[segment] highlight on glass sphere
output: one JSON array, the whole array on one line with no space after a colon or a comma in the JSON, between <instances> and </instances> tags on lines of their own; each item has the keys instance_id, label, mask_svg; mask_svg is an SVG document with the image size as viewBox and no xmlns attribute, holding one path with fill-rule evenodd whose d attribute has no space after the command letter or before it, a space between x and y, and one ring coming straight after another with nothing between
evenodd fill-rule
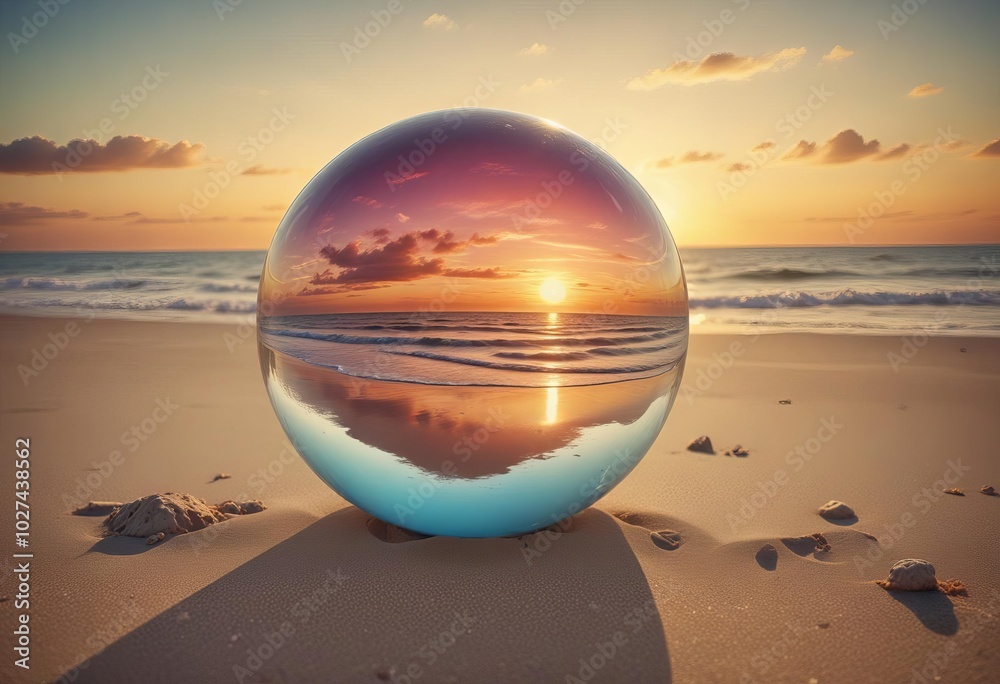
<instances>
[{"instance_id":1,"label":"highlight on glass sphere","mask_svg":"<svg viewBox=\"0 0 1000 684\"><path fill-rule=\"evenodd\" d=\"M480 537L515 535L547 527L588 507L621 481L638 464L660 432L679 387L687 347L688 305L682 266L665 222L645 189L604 150L551 121L509 112L467 108L422 114L384 128L350 147L319 172L294 201L277 230L264 265L258 301L258 343L267 392L285 432L311 469L342 497L382 521L428 535Z\"/></svg>"}]
</instances>

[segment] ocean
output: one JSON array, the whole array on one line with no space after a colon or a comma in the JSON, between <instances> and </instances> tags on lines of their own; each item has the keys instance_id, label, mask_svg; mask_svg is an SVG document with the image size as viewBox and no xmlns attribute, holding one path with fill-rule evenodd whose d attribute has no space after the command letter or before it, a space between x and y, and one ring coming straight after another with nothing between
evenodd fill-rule
<instances>
[{"instance_id":1,"label":"ocean","mask_svg":"<svg viewBox=\"0 0 1000 684\"><path fill-rule=\"evenodd\" d=\"M585 314L471 312L418 314L390 313L326 314L268 317L261 322L262 342L271 350L354 377L425 384L559 387L595 384L652 377L676 367L687 348L687 327L684 318Z\"/></svg>"},{"instance_id":2,"label":"ocean","mask_svg":"<svg viewBox=\"0 0 1000 684\"><path fill-rule=\"evenodd\" d=\"M745 248L681 249L690 295L692 332L803 332L874 334L912 334L1000 336L1000 245L973 246ZM91 315L122 318L188 321L230 321L251 318L255 309L256 287L265 252L84 253L0 253L0 312L39 315Z\"/></svg>"}]
</instances>

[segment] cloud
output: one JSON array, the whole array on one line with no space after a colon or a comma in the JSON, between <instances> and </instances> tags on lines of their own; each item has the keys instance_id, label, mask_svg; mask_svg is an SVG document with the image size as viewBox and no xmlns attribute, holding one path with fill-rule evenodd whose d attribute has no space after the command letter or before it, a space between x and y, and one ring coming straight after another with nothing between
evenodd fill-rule
<instances>
[{"instance_id":1,"label":"cloud","mask_svg":"<svg viewBox=\"0 0 1000 684\"><path fill-rule=\"evenodd\" d=\"M406 223L410 220L410 216L407 215L401 212L397 212L395 216L399 223Z\"/></svg>"},{"instance_id":2,"label":"cloud","mask_svg":"<svg viewBox=\"0 0 1000 684\"><path fill-rule=\"evenodd\" d=\"M423 177L429 174L429 171L418 171L413 173L402 175L388 174L386 178L387 182L393 186L399 186L403 184Z\"/></svg>"},{"instance_id":3,"label":"cloud","mask_svg":"<svg viewBox=\"0 0 1000 684\"><path fill-rule=\"evenodd\" d=\"M458 28L458 24L444 14L434 13L424 20L423 25L425 28L434 29L438 29L446 31L450 31Z\"/></svg>"},{"instance_id":4,"label":"cloud","mask_svg":"<svg viewBox=\"0 0 1000 684\"><path fill-rule=\"evenodd\" d=\"M672 167L681 164L693 163L717 160L723 157L723 154L714 152L701 152L693 150L685 153L678 158L670 157L661 158L654 163L655 168L664 169Z\"/></svg>"},{"instance_id":5,"label":"cloud","mask_svg":"<svg viewBox=\"0 0 1000 684\"><path fill-rule=\"evenodd\" d=\"M55 219L83 219L88 217L89 213L74 209L66 211L62 211L35 206L27 205L21 202L0 202L0 225L9 226L25 225Z\"/></svg>"},{"instance_id":6,"label":"cloud","mask_svg":"<svg viewBox=\"0 0 1000 684\"><path fill-rule=\"evenodd\" d=\"M811 142L804 140L800 140L796 145L783 155L782 159L788 160L797 159L808 157L815 153L817 146L816 142Z\"/></svg>"},{"instance_id":7,"label":"cloud","mask_svg":"<svg viewBox=\"0 0 1000 684\"><path fill-rule=\"evenodd\" d=\"M491 244L503 239L501 235L481 236L474 234L467 240L456 240L452 232L433 228L421 231L409 231L390 241L388 229L376 228L367 233L375 239L376 245L364 249L356 240L340 248L331 244L321 248L320 254L330 265L339 268L338 272L328 269L314 275L308 283L314 286L338 286L334 289L321 292L311 290L302 294L320 294L379 287L386 283L411 281L439 275L463 278L497 279L514 276L500 272L500 267L484 268L447 268L442 256L427 257L419 252L428 245L432 253L438 255L454 253L475 245Z\"/></svg>"},{"instance_id":8,"label":"cloud","mask_svg":"<svg viewBox=\"0 0 1000 684\"><path fill-rule=\"evenodd\" d=\"M490 268L473 268L471 269L457 268L446 269L442 271L441 275L448 277L465 278L498 279L515 277L518 274L512 273L502 273L498 267Z\"/></svg>"},{"instance_id":9,"label":"cloud","mask_svg":"<svg viewBox=\"0 0 1000 684\"><path fill-rule=\"evenodd\" d=\"M288 208L286 204L273 204L269 205L265 205L261 208L265 211L271 212L284 211Z\"/></svg>"},{"instance_id":10,"label":"cloud","mask_svg":"<svg viewBox=\"0 0 1000 684\"><path fill-rule=\"evenodd\" d=\"M483 173L489 175L521 175L509 165L497 162L482 162L470 168L470 171L474 173Z\"/></svg>"},{"instance_id":11,"label":"cloud","mask_svg":"<svg viewBox=\"0 0 1000 684\"><path fill-rule=\"evenodd\" d=\"M556 81L539 77L530 83L524 84L519 88L522 93L527 93L540 92L551 88L561 83L561 79L555 80Z\"/></svg>"},{"instance_id":12,"label":"cloud","mask_svg":"<svg viewBox=\"0 0 1000 684\"><path fill-rule=\"evenodd\" d=\"M857 161L866 157L880 153L880 142L875 139L865 142L862 136L852 129L846 129L827 141L823 147L823 163L847 163Z\"/></svg>"},{"instance_id":13,"label":"cloud","mask_svg":"<svg viewBox=\"0 0 1000 684\"><path fill-rule=\"evenodd\" d=\"M768 140L758 144L752 148L752 151L762 151L774 148L776 145L775 141Z\"/></svg>"},{"instance_id":14,"label":"cloud","mask_svg":"<svg viewBox=\"0 0 1000 684\"><path fill-rule=\"evenodd\" d=\"M110 215L94 216L92 220L101 221L121 221L134 220L142 217L141 212L136 211L132 211L117 215Z\"/></svg>"},{"instance_id":15,"label":"cloud","mask_svg":"<svg viewBox=\"0 0 1000 684\"><path fill-rule=\"evenodd\" d=\"M518 54L522 56L540 56L546 54L549 50L547 45L535 42L529 47L521 49Z\"/></svg>"},{"instance_id":16,"label":"cloud","mask_svg":"<svg viewBox=\"0 0 1000 684\"><path fill-rule=\"evenodd\" d=\"M904 157L912 148L912 146L906 143L902 143L886 151L881 153L876 157L876 161L885 161Z\"/></svg>"},{"instance_id":17,"label":"cloud","mask_svg":"<svg viewBox=\"0 0 1000 684\"><path fill-rule=\"evenodd\" d=\"M65 145L57 145L54 141L38 136L16 139L10 143L0 143L0 173L28 175L51 174L73 172L105 172L149 168L184 168L198 165L205 145L183 141L173 144L157 139L140 136L116 136L108 140L106 144L93 140L74 139Z\"/></svg>"},{"instance_id":18,"label":"cloud","mask_svg":"<svg viewBox=\"0 0 1000 684\"><path fill-rule=\"evenodd\" d=\"M779 51L755 56L739 56L732 53L713 53L698 61L680 60L665 68L651 69L641 76L629 80L626 87L631 90L650 90L657 89L669 84L686 86L723 80L734 81L748 79L759 73L789 68L798 62L806 52L805 48L785 48Z\"/></svg>"},{"instance_id":19,"label":"cloud","mask_svg":"<svg viewBox=\"0 0 1000 684\"><path fill-rule=\"evenodd\" d=\"M997 138L987 144L971 156L979 158L995 158L1000 157L1000 138Z\"/></svg>"},{"instance_id":20,"label":"cloud","mask_svg":"<svg viewBox=\"0 0 1000 684\"><path fill-rule=\"evenodd\" d=\"M852 50L849 50L842 47L842 46L838 44L826 54L822 58L823 61L829 63L834 63L842 61L850 57L856 53Z\"/></svg>"},{"instance_id":21,"label":"cloud","mask_svg":"<svg viewBox=\"0 0 1000 684\"><path fill-rule=\"evenodd\" d=\"M282 167L267 167L261 164L257 164L249 167L242 171L240 175L258 176L269 175L280 175L290 173L293 169Z\"/></svg>"},{"instance_id":22,"label":"cloud","mask_svg":"<svg viewBox=\"0 0 1000 684\"><path fill-rule=\"evenodd\" d=\"M732 173L746 171L752 168L751 164L743 162L737 162L732 164L727 167L727 171Z\"/></svg>"},{"instance_id":23,"label":"cloud","mask_svg":"<svg viewBox=\"0 0 1000 684\"><path fill-rule=\"evenodd\" d=\"M945 89L942 87L935 87L932 83L928 82L915 87L908 92L908 97L915 98L925 97L935 95L940 93Z\"/></svg>"},{"instance_id":24,"label":"cloud","mask_svg":"<svg viewBox=\"0 0 1000 684\"><path fill-rule=\"evenodd\" d=\"M353 202L357 203L370 208L381 208L385 206L383 203L374 198L360 195L353 198Z\"/></svg>"}]
</instances>

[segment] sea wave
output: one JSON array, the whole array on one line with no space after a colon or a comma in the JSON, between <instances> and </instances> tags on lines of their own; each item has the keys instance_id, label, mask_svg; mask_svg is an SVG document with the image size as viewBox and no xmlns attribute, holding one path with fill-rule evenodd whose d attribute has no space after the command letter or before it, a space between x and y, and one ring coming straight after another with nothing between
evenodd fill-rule
<instances>
[{"instance_id":1,"label":"sea wave","mask_svg":"<svg viewBox=\"0 0 1000 684\"><path fill-rule=\"evenodd\" d=\"M58 291L117 290L142 288L151 282L146 279L114 279L86 280L28 276L13 276L0 280L0 289L7 290L51 290Z\"/></svg>"},{"instance_id":2,"label":"sea wave","mask_svg":"<svg viewBox=\"0 0 1000 684\"><path fill-rule=\"evenodd\" d=\"M505 347L512 348L564 346L589 346L593 347L612 346L659 340L672 334L668 331L639 335L616 337L555 338L551 337L536 340L507 338L485 339L452 338L436 337L363 336L340 333L328 333L305 330L273 329L268 328L268 332L283 336L318 340L343 344L372 345L402 345L444 347Z\"/></svg>"},{"instance_id":3,"label":"sea wave","mask_svg":"<svg viewBox=\"0 0 1000 684\"><path fill-rule=\"evenodd\" d=\"M825 293L814 293L803 291L788 291L772 294L691 298L688 303L692 309L736 308L767 309L790 307L797 308L828 306L895 306L942 305L1000 306L1000 292L979 290L904 292L878 291L858 291L851 288Z\"/></svg>"},{"instance_id":4,"label":"sea wave","mask_svg":"<svg viewBox=\"0 0 1000 684\"><path fill-rule=\"evenodd\" d=\"M390 351L386 352L394 355L414 357L452 363L500 370L524 372L605 374L622 374L644 372L656 370L665 371L673 366L660 363L638 364L626 366L601 366L595 367L559 365L555 366L540 366L527 364L501 363L479 358L453 356L439 353L416 350L411 351Z\"/></svg>"}]
</instances>

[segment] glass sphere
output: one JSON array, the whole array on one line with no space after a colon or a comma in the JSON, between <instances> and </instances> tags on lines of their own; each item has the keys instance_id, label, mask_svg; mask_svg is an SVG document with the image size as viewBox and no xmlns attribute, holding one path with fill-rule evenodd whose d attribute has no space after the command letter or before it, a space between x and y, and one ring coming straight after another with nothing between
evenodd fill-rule
<instances>
[{"instance_id":1,"label":"glass sphere","mask_svg":"<svg viewBox=\"0 0 1000 684\"><path fill-rule=\"evenodd\" d=\"M681 263L664 219L640 184L601 148L551 121L505 111L460 109L423 114L391 125L354 144L323 168L296 198L277 229L263 268L258 301L258 343L266 388L281 425L304 460L338 494L379 519L423 534L474 537L514 535L544 528L586 508L610 490L634 468L659 434L677 392L687 347L689 305Z\"/></svg>"}]
</instances>

